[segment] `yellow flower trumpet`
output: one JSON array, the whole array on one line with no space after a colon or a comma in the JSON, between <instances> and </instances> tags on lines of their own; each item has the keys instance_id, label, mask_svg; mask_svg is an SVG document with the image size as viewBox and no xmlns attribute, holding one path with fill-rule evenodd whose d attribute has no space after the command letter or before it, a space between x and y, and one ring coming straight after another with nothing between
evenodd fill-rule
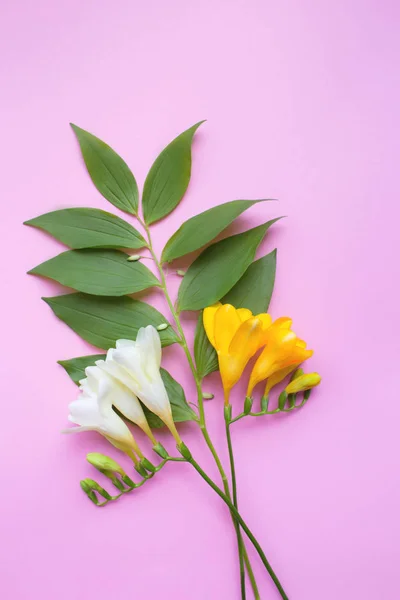
<instances>
[{"instance_id":1,"label":"yellow flower trumpet","mask_svg":"<svg viewBox=\"0 0 400 600\"><path fill-rule=\"evenodd\" d=\"M309 390L319 385L321 381L321 377L318 373L314 372L314 373L303 374L295 379L289 383L285 389L287 394L292 394Z\"/></svg>"},{"instance_id":2,"label":"yellow flower trumpet","mask_svg":"<svg viewBox=\"0 0 400 600\"><path fill-rule=\"evenodd\" d=\"M295 333L290 329L292 323L291 319L284 317L280 317L265 331L264 338L265 347L255 363L251 374L247 392L247 396L251 396L254 388L258 383L267 379L267 383L264 394L266 397L272 388L279 383L291 372L298 366L313 354L313 350L307 350L305 342L297 337Z\"/></svg>"},{"instance_id":3,"label":"yellow flower trumpet","mask_svg":"<svg viewBox=\"0 0 400 600\"><path fill-rule=\"evenodd\" d=\"M263 338L272 321L270 315L264 314L254 316L250 310L243 308L236 309L232 305L217 303L205 309L203 313L203 322L208 339L217 352L224 393L225 404L229 403L230 391L240 378L249 360L263 344Z\"/></svg>"}]
</instances>

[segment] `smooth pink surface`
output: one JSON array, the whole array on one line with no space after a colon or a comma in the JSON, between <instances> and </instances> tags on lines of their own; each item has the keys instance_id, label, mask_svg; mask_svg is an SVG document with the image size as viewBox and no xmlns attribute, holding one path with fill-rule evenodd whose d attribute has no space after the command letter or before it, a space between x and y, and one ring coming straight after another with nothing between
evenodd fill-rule
<instances>
[{"instance_id":1,"label":"smooth pink surface","mask_svg":"<svg viewBox=\"0 0 400 600\"><path fill-rule=\"evenodd\" d=\"M109 142L128 162L141 185L156 154L180 131L206 117L194 143L192 184L183 202L170 218L154 227L157 251L184 219L206 208L236 198L274 197L281 202L254 207L228 231L237 231L283 213L289 217L275 226L259 255L278 246L278 272L271 313L292 315L296 331L316 350L310 366L323 374L323 383L305 410L289 417L242 421L233 429L242 512L257 535L292 600L399 599L399 423L398 376L399 342L398 226L399 216L399 6L397 2L359 1L172 0L128 1L4 1L0 9L2 202L1 233L2 310L1 515L1 597L10 600L105 600L109 598L201 600L233 600L240 599L235 539L227 509L188 466L169 465L152 483L104 510L96 510L79 490L79 479L96 474L85 461L86 451L110 451L107 443L95 435L62 436L59 431L66 426L67 406L77 391L56 361L94 351L56 318L39 297L64 291L54 284L25 275L25 271L60 251L62 246L44 234L21 226L23 220L61 207L90 206L114 210L96 191L85 171L69 122L73 121ZM214 375L204 386L218 395L206 408L212 436L227 466L219 382ZM184 438L216 481L219 477L195 425L181 427ZM192 395L194 387L178 347L165 351L165 363ZM254 553L249 547L263 599L279 598ZM151 300L167 314L162 298L155 292ZM189 314L184 319L190 332L195 319ZM177 288L177 277L170 275L171 288Z\"/></svg>"}]
</instances>

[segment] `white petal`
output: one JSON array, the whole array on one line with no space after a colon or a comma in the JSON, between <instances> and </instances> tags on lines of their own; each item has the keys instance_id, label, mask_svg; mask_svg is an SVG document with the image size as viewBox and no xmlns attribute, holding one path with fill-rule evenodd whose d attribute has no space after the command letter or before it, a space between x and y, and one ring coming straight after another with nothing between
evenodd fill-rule
<instances>
[{"instance_id":1,"label":"white petal","mask_svg":"<svg viewBox=\"0 0 400 600\"><path fill-rule=\"evenodd\" d=\"M139 390L138 396L148 409L152 411L162 419L167 418L172 414L169 399L164 384L159 373L158 373L156 377L150 382Z\"/></svg>"},{"instance_id":2,"label":"white petal","mask_svg":"<svg viewBox=\"0 0 400 600\"><path fill-rule=\"evenodd\" d=\"M135 394L130 391L127 387L121 385L116 382L115 386L112 393L112 403L125 417L140 426L146 424L146 418L141 405Z\"/></svg>"},{"instance_id":3,"label":"white petal","mask_svg":"<svg viewBox=\"0 0 400 600\"><path fill-rule=\"evenodd\" d=\"M88 396L83 392L78 398L78 399L70 403L69 408L69 420L78 425L96 427L101 424L101 417L97 401L97 398Z\"/></svg>"},{"instance_id":4,"label":"white petal","mask_svg":"<svg viewBox=\"0 0 400 600\"><path fill-rule=\"evenodd\" d=\"M161 360L161 343L159 334L153 326L150 325L144 328L140 328L137 337L137 345L140 346L140 353L147 358L146 363L150 363L150 370L152 371L154 367L158 370L160 368Z\"/></svg>"},{"instance_id":5,"label":"white petal","mask_svg":"<svg viewBox=\"0 0 400 600\"><path fill-rule=\"evenodd\" d=\"M87 426L74 426L76 427L72 427L65 429L61 430L61 433L69 434L72 433L78 433L84 431L91 431L96 430L96 428Z\"/></svg>"},{"instance_id":6,"label":"white petal","mask_svg":"<svg viewBox=\"0 0 400 600\"><path fill-rule=\"evenodd\" d=\"M133 347L135 346L135 342L131 340L130 340L121 339L116 341L116 347L117 349L125 347Z\"/></svg>"},{"instance_id":7,"label":"white petal","mask_svg":"<svg viewBox=\"0 0 400 600\"><path fill-rule=\"evenodd\" d=\"M98 361L96 364L105 372L113 377L118 381L124 385L135 394L137 395L137 391L139 386L137 381L134 379L129 371L114 361Z\"/></svg>"},{"instance_id":8,"label":"white petal","mask_svg":"<svg viewBox=\"0 0 400 600\"><path fill-rule=\"evenodd\" d=\"M132 447L134 443L132 435L129 429L124 421L111 409L110 409L104 419L100 432L107 436L112 438L117 441L120 442L129 447Z\"/></svg>"}]
</instances>

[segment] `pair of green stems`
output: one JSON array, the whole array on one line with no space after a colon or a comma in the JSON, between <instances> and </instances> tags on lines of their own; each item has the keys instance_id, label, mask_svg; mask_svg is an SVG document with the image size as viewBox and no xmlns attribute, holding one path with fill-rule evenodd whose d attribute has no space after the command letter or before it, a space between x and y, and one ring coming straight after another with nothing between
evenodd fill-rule
<instances>
[{"instance_id":1,"label":"pair of green stems","mask_svg":"<svg viewBox=\"0 0 400 600\"><path fill-rule=\"evenodd\" d=\"M161 286L178 331L180 338L180 343L185 353L195 382L198 399L199 425L205 441L215 461L223 483L223 491L213 482L194 459L184 444L182 444L180 450L184 457L195 469L207 483L221 498L229 508L235 529L237 538L240 568L240 579L242 600L246 600L245 573L246 568L249 577L255 600L260 600L260 595L241 532L243 530L256 549L265 567L283 599L288 600L288 597L265 555L260 545L242 518L238 510L237 488L234 458L230 428L231 422L229 409L225 411L226 436L229 454L232 488L232 495L228 479L218 454L213 444L207 429L201 380L198 375L177 310L176 310L168 291L165 274L161 264L154 250L149 227L139 218L141 224L146 231L148 242L148 247L159 273Z\"/></svg>"}]
</instances>

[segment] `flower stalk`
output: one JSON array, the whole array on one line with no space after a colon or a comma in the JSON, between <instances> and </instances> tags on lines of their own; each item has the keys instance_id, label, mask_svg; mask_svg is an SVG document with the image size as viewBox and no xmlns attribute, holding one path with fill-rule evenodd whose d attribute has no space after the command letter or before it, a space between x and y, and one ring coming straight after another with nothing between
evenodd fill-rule
<instances>
[{"instance_id":1,"label":"flower stalk","mask_svg":"<svg viewBox=\"0 0 400 600\"><path fill-rule=\"evenodd\" d=\"M146 232L148 244L148 248L156 266L159 274L161 286L170 311L176 325L180 339L180 343L186 356L191 371L194 379L197 393L199 416L199 425L204 439L213 457L221 477L225 496L231 499L231 494L227 477L221 461L211 439L207 428L205 415L203 394L201 386L201 380L198 375L186 338L177 310L176 310L168 291L165 274L153 247L150 229L141 218L137 216L138 220ZM237 536L241 574L242 570L241 564L243 559L247 570L254 594L255 600L258 600L259 594L255 578L246 549L241 539L240 529L237 526L237 519L231 510L231 515ZM242 600L246 599L242 584L241 583L242 595Z\"/></svg>"}]
</instances>

